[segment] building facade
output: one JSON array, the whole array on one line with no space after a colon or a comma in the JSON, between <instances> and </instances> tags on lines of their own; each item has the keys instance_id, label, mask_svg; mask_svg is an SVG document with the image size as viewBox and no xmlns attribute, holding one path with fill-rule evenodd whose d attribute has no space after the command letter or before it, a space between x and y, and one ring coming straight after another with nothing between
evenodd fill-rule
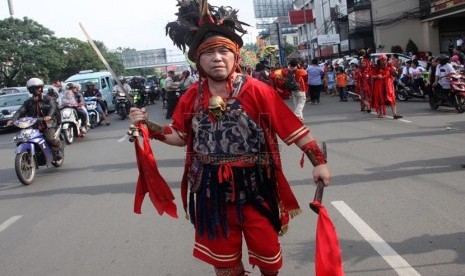
<instances>
[{"instance_id":1,"label":"building facade","mask_svg":"<svg viewBox=\"0 0 465 276\"><path fill-rule=\"evenodd\" d=\"M416 0L412 1L396 0L377 1L371 0L293 0L294 10L311 10L313 15L311 21L298 25L299 50L302 57L332 57L354 53L363 48L371 48L379 52L390 52L392 46L400 46L405 52L408 41L412 40L421 52L431 51L435 54L446 52L450 41L454 42L465 36L465 25L463 24L465 17L465 0ZM339 36L339 41L333 40L323 46L320 42L323 35L330 36Z\"/></svg>"}]
</instances>

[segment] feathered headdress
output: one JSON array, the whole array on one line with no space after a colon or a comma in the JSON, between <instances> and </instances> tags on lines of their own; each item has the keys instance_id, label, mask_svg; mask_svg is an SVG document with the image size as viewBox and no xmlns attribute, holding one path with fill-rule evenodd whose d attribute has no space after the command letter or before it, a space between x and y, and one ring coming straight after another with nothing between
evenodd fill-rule
<instances>
[{"instance_id":1,"label":"feathered headdress","mask_svg":"<svg viewBox=\"0 0 465 276\"><path fill-rule=\"evenodd\" d=\"M237 30L242 35L248 32L242 26L251 26L243 22L239 21L237 15L238 11L229 6L225 6L218 7L209 5L207 0L177 0L178 12L175 14L177 17L176 21L170 22L165 26L166 33L177 47L185 52L188 47L188 56L190 60L195 61L195 54L199 46L206 37L210 34L215 34L227 37L242 47L243 43L241 36L235 33Z\"/></svg>"}]
</instances>

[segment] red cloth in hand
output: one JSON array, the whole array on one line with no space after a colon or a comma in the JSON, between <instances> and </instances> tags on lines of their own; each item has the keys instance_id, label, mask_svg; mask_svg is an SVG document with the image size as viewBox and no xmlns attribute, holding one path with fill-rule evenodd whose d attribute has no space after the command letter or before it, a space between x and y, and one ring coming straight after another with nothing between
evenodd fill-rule
<instances>
[{"instance_id":1,"label":"red cloth in hand","mask_svg":"<svg viewBox=\"0 0 465 276\"><path fill-rule=\"evenodd\" d=\"M342 267L342 263L341 252L336 231L334 226L324 206L320 202L315 200L313 203L319 210L319 215L317 225L315 257L315 268L316 276L343 276L344 274Z\"/></svg>"},{"instance_id":2,"label":"red cloth in hand","mask_svg":"<svg viewBox=\"0 0 465 276\"><path fill-rule=\"evenodd\" d=\"M135 144L136 156L139 172L135 196L134 207L134 212L141 215L141 207L146 193L148 193L152 203L160 215L166 212L169 215L175 218L178 218L176 206L174 202L174 196L168 185L159 172L155 158L150 145L149 132L145 124L138 124L143 138L143 148L139 145L139 141L137 138L134 143Z\"/></svg>"}]
</instances>

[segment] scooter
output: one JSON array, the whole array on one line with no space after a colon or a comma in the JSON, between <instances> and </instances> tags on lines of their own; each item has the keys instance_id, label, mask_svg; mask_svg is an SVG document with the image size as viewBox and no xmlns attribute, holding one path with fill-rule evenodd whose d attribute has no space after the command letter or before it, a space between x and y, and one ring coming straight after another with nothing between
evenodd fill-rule
<instances>
[{"instance_id":1,"label":"scooter","mask_svg":"<svg viewBox=\"0 0 465 276\"><path fill-rule=\"evenodd\" d=\"M438 109L439 106L443 106L454 107L460 113L465 112L465 75L455 74L445 78L449 79L451 88L449 90L438 87L433 87L429 101L430 108L434 110Z\"/></svg>"},{"instance_id":2,"label":"scooter","mask_svg":"<svg viewBox=\"0 0 465 276\"><path fill-rule=\"evenodd\" d=\"M24 117L13 122L13 124L21 130L16 133L13 140L16 144L15 171L18 178L22 184L27 185L31 184L33 182L37 169L41 166L50 166L50 164L56 167L61 167L64 161L64 146L63 141L60 150L62 158L56 162L53 158L53 155L50 147L47 143L37 127L37 123L43 121L43 118ZM56 134L57 138L60 134L60 128L59 127Z\"/></svg>"},{"instance_id":3,"label":"scooter","mask_svg":"<svg viewBox=\"0 0 465 276\"><path fill-rule=\"evenodd\" d=\"M127 98L125 93L121 91L116 94L115 102L116 104L116 109L122 120L126 120L125 119L129 113L130 104L128 99Z\"/></svg>"},{"instance_id":4,"label":"scooter","mask_svg":"<svg viewBox=\"0 0 465 276\"><path fill-rule=\"evenodd\" d=\"M407 84L407 85L402 82L399 80L396 85L396 96L398 100L402 101L406 101L410 99L411 98L420 98L424 100L422 101L426 101L428 98L426 91L424 91L421 87L415 88L412 83Z\"/></svg>"},{"instance_id":5,"label":"scooter","mask_svg":"<svg viewBox=\"0 0 465 276\"><path fill-rule=\"evenodd\" d=\"M61 110L61 133L64 140L67 144L72 144L75 136L79 137L83 137L86 132L83 128L81 120L79 117L77 112L74 107L70 106L64 106Z\"/></svg>"},{"instance_id":6,"label":"scooter","mask_svg":"<svg viewBox=\"0 0 465 276\"><path fill-rule=\"evenodd\" d=\"M99 124L101 120L99 112L97 111L98 101L97 97L85 97L86 107L88 111L89 116L89 120L90 128L92 129Z\"/></svg>"}]
</instances>

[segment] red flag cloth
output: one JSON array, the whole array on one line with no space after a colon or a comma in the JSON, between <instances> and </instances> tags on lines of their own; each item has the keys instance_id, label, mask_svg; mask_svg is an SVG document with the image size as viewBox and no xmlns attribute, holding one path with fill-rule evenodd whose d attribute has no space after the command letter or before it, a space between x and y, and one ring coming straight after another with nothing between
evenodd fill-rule
<instances>
[{"instance_id":1,"label":"red flag cloth","mask_svg":"<svg viewBox=\"0 0 465 276\"><path fill-rule=\"evenodd\" d=\"M137 163L138 165L139 175L137 183L134 205L134 213L141 214L142 203L147 192L152 203L160 215L166 212L169 215L175 218L178 218L176 206L174 202L174 196L168 185L159 172L155 158L150 145L149 132L145 124L138 124L143 138L143 149L139 144L139 140L135 138L135 147Z\"/></svg>"},{"instance_id":2,"label":"red flag cloth","mask_svg":"<svg viewBox=\"0 0 465 276\"><path fill-rule=\"evenodd\" d=\"M341 252L336 231L334 226L324 206L318 201L316 200L312 202L319 211L317 226L315 256L315 268L316 276L343 276L344 274L342 267L342 263Z\"/></svg>"}]
</instances>

